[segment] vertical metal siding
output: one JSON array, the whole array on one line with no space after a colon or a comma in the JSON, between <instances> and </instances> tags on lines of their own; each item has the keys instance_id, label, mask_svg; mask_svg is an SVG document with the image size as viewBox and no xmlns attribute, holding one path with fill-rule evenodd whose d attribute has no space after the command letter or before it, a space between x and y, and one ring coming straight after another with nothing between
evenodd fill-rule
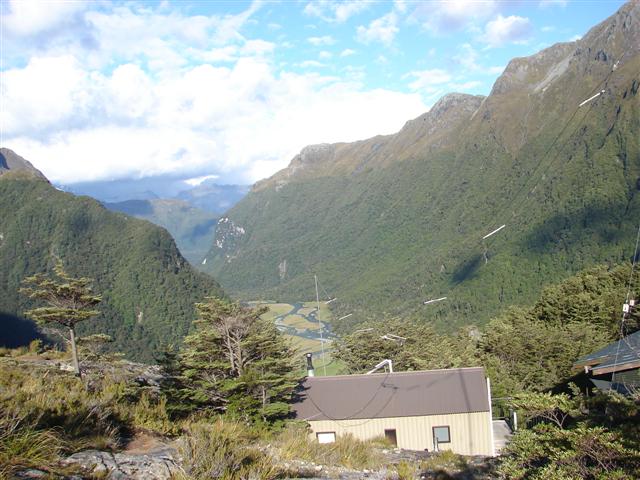
<instances>
[{"instance_id":1,"label":"vertical metal siding","mask_svg":"<svg viewBox=\"0 0 640 480\"><path fill-rule=\"evenodd\" d=\"M413 450L425 450L434 451L432 428L436 426L449 426L451 443L439 445L441 449L447 449L463 455L492 455L491 426L489 412L475 412L470 413L443 415L366 419L308 421L315 436L315 432L335 432L337 436L350 434L359 439L364 440L384 436L384 429L396 429L398 447Z\"/></svg>"}]
</instances>

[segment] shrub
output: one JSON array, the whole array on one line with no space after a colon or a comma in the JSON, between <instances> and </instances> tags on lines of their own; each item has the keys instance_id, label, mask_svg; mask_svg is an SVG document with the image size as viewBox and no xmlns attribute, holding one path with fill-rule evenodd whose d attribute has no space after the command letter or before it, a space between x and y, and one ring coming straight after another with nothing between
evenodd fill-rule
<instances>
[{"instance_id":1,"label":"shrub","mask_svg":"<svg viewBox=\"0 0 640 480\"><path fill-rule=\"evenodd\" d=\"M417 467L416 465L403 460L404 461L400 461L396 467L396 471L398 480L413 480L417 475Z\"/></svg>"},{"instance_id":2,"label":"shrub","mask_svg":"<svg viewBox=\"0 0 640 480\"><path fill-rule=\"evenodd\" d=\"M42 351L43 347L43 343L41 339L34 339L29 343L28 352L32 354L38 354Z\"/></svg>"},{"instance_id":3,"label":"shrub","mask_svg":"<svg viewBox=\"0 0 640 480\"><path fill-rule=\"evenodd\" d=\"M135 427L151 430L166 435L175 435L179 433L179 426L170 419L168 414L166 397L162 396L155 398L147 392L143 392L131 411L132 420Z\"/></svg>"},{"instance_id":4,"label":"shrub","mask_svg":"<svg viewBox=\"0 0 640 480\"><path fill-rule=\"evenodd\" d=\"M532 479L546 479L550 480L577 479L639 478L640 474L640 452L625 447L616 434L601 427L591 427L581 424L569 430L560 429L550 424L540 424L530 429L520 430L513 438L506 450L506 454L499 468L499 472L502 478L517 480Z\"/></svg>"}]
</instances>

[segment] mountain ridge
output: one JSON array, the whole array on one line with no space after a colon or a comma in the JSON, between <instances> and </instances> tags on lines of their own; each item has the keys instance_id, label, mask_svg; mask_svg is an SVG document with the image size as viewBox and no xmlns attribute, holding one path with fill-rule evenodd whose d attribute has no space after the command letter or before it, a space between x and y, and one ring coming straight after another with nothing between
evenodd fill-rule
<instances>
[{"instance_id":1,"label":"mountain ridge","mask_svg":"<svg viewBox=\"0 0 640 480\"><path fill-rule=\"evenodd\" d=\"M11 215L0 215L0 320L4 326L20 324L20 315L33 304L18 292L22 279L30 275L49 272L59 258L70 275L94 278L94 291L103 296L99 316L79 325L79 334L105 333L113 337L112 351L123 351L130 359L152 361L161 348L171 343L179 343L188 332L195 314L194 303L209 295L225 296L215 280L194 270L179 252L171 236L165 229L123 214L110 212L94 199L84 196L79 197L57 190L43 177L10 172L0 176L0 197L5 205L11 205ZM0 334L0 341L5 341L4 336ZM9 339L15 345L16 339Z\"/></svg>"},{"instance_id":2,"label":"mountain ridge","mask_svg":"<svg viewBox=\"0 0 640 480\"><path fill-rule=\"evenodd\" d=\"M595 263L621 261L628 257L635 232L629 221L638 210L637 179L640 174L640 148L635 132L640 131L640 108L637 95L640 67L640 2L626 3L616 14L593 28L578 42L557 44L535 55L511 61L487 97L466 97L461 107L451 109L451 121L433 135L423 135L429 112L407 123L397 134L346 144L328 145L300 152L287 168L256 184L250 194L223 217L228 228L219 229L206 266L229 291L244 298L261 297L296 300L313 291L312 273L319 274L331 292L343 296L344 310L362 310L361 316L418 312L421 297L450 295L451 301L422 314L441 324L485 322L501 305L533 300L543 282L556 280ZM481 237L505 223L505 231L483 242ZM577 105L602 89L603 93L581 108Z\"/></svg>"}]
</instances>

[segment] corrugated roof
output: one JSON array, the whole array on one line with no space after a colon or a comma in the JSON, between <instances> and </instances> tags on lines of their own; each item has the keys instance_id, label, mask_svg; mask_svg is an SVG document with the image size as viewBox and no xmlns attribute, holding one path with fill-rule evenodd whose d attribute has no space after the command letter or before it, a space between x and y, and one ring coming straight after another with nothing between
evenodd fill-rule
<instances>
[{"instance_id":1,"label":"corrugated roof","mask_svg":"<svg viewBox=\"0 0 640 480\"><path fill-rule=\"evenodd\" d=\"M483 367L391 373L387 374L353 375L307 378L300 387L298 400L293 407L296 417L301 420L341 420L433 415L489 411L489 405L485 373Z\"/></svg>"},{"instance_id":2,"label":"corrugated roof","mask_svg":"<svg viewBox=\"0 0 640 480\"><path fill-rule=\"evenodd\" d=\"M593 353L583 356L574 363L574 367L592 366L594 374L604 373L616 370L622 370L626 368L633 368L634 364L640 361L640 330Z\"/></svg>"}]
</instances>

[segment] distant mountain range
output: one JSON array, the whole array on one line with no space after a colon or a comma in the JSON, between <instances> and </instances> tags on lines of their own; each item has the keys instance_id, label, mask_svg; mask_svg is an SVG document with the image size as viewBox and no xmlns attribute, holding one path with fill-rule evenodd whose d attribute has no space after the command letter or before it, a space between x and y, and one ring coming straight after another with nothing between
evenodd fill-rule
<instances>
[{"instance_id":1,"label":"distant mountain range","mask_svg":"<svg viewBox=\"0 0 640 480\"><path fill-rule=\"evenodd\" d=\"M0 196L4 211L0 219L0 345L13 345L21 343L36 335L33 325L20 316L30 305L28 299L18 293L21 281L27 276L40 272L45 273L51 270L57 259L61 259L70 275L95 278L95 291L103 295L99 316L82 324L79 330L81 335L96 332L109 334L115 339L111 349L125 352L132 359L150 361L163 345L179 342L188 331L195 314L193 304L207 296L220 296L224 293L212 278L194 270L180 253L167 231L150 223L107 210L97 201L85 196L79 197L56 189L31 164L8 149L0 148Z\"/></svg>"},{"instance_id":2,"label":"distant mountain range","mask_svg":"<svg viewBox=\"0 0 640 480\"><path fill-rule=\"evenodd\" d=\"M462 324L483 323L503 306L533 301L545 283L559 280L595 263L625 261L632 255L640 211L640 2L632 1L576 42L557 44L529 57L512 59L487 98L453 93L442 98L428 113L408 122L398 133L357 142L306 147L285 169L258 184L221 219L205 266L229 292L247 299L264 298L290 302L312 297L314 273L318 275L329 294L339 296L332 306L342 313L356 312L337 327L346 329L369 316L411 314L448 328ZM448 300L424 306L423 301L446 296ZM482 238L504 224L504 229L487 238Z\"/></svg>"},{"instance_id":3,"label":"distant mountain range","mask_svg":"<svg viewBox=\"0 0 640 480\"><path fill-rule=\"evenodd\" d=\"M250 187L241 185L217 185L214 179L207 179L196 185L191 186L181 179L174 179L166 177L153 177L149 178L76 183L71 185L58 185L59 189L79 195L87 195L101 201L106 208L152 222L167 229L175 240L181 253L193 265L199 268L205 255L209 249L215 233L215 226L220 215L230 208L248 193Z\"/></svg>"}]
</instances>

